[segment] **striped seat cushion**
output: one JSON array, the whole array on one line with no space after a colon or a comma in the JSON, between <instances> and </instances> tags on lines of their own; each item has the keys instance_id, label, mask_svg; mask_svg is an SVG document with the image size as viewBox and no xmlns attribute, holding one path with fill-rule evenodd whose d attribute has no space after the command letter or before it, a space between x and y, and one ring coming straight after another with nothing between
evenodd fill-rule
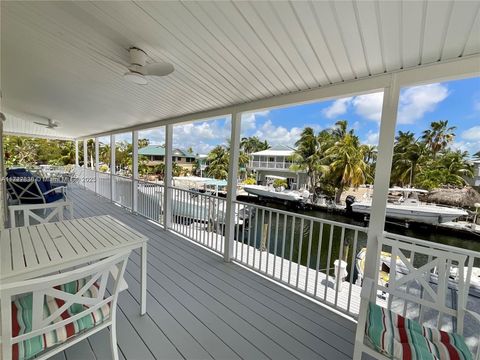
<instances>
[{"instance_id":1,"label":"striped seat cushion","mask_svg":"<svg viewBox=\"0 0 480 360\"><path fill-rule=\"evenodd\" d=\"M109 318L110 314L110 304L105 305L91 313L72 322L65 325L65 326L47 333L33 337L13 345L12 350L12 356L13 360L20 360L29 359L49 348L64 342L73 336L100 324ZM32 331L32 304L33 298L32 293L19 298L12 302L12 336L15 337L19 335L26 334ZM63 300L46 296L43 308L45 318L52 314L64 304ZM51 323L60 322L84 311L87 307L81 304L73 304ZM55 288L71 294L77 293L86 283L86 279L81 279ZM98 288L94 283L82 296L89 297L93 298L98 296Z\"/></svg>"},{"instance_id":2,"label":"striped seat cushion","mask_svg":"<svg viewBox=\"0 0 480 360\"><path fill-rule=\"evenodd\" d=\"M462 336L426 327L421 325L417 322L403 317L373 303L369 303L369 307L365 332L368 339L376 350L390 358L406 360L410 359L425 360L445 360L449 359L468 360L472 359L472 355L466 345Z\"/></svg>"}]
</instances>

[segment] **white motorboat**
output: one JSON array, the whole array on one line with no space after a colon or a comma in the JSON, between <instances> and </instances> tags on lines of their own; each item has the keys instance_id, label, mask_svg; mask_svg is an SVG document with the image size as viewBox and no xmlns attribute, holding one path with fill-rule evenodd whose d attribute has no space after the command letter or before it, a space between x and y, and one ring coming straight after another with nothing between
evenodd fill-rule
<instances>
[{"instance_id":1,"label":"white motorboat","mask_svg":"<svg viewBox=\"0 0 480 360\"><path fill-rule=\"evenodd\" d=\"M417 222L435 225L446 222L452 221L468 214L465 210L458 208L445 207L432 204L422 204L417 197L417 193L427 193L426 190L410 188L391 188L390 192L402 192L403 196L396 202L387 204L386 213L386 217L391 219L405 221ZM371 208L371 199L367 199L360 201L350 198L347 202L347 210L350 206L352 212L369 215Z\"/></svg>"},{"instance_id":2,"label":"white motorboat","mask_svg":"<svg viewBox=\"0 0 480 360\"><path fill-rule=\"evenodd\" d=\"M246 192L250 194L255 195L261 198L271 198L283 201L299 202L303 202L307 200L310 194L306 191L304 192L292 190L276 190L273 186L253 185L244 185L243 188Z\"/></svg>"}]
</instances>

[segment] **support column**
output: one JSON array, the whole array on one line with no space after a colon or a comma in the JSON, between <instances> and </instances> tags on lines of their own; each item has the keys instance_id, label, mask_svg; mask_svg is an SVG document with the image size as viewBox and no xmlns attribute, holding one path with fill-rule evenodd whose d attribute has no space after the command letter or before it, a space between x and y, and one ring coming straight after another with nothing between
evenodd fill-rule
<instances>
[{"instance_id":1,"label":"support column","mask_svg":"<svg viewBox=\"0 0 480 360\"><path fill-rule=\"evenodd\" d=\"M234 202L236 199L239 161L240 145L241 119L242 113L234 112L231 117L231 127L230 148L229 165L227 189L226 211L225 228L224 253L224 261L229 262L233 256L235 227L235 210L236 206Z\"/></svg>"},{"instance_id":2,"label":"support column","mask_svg":"<svg viewBox=\"0 0 480 360\"><path fill-rule=\"evenodd\" d=\"M86 175L88 164L88 152L87 139L84 139L83 142L83 184L85 189L86 187L86 179L87 173Z\"/></svg>"},{"instance_id":3,"label":"support column","mask_svg":"<svg viewBox=\"0 0 480 360\"><path fill-rule=\"evenodd\" d=\"M7 201L7 196L5 178L6 174L5 167L5 162L3 142L3 124L5 120L4 117L0 117L0 172L1 180L0 185L1 183L0 194L0 230L4 229L7 222L7 208L8 210ZM0 112L1 116L4 114Z\"/></svg>"},{"instance_id":4,"label":"support column","mask_svg":"<svg viewBox=\"0 0 480 360\"><path fill-rule=\"evenodd\" d=\"M172 186L172 163L173 141L173 125L166 125L165 136L165 165L164 182L163 215L164 229L168 230L171 226L171 222L172 216L171 217L172 201L172 191L170 187Z\"/></svg>"},{"instance_id":5,"label":"support column","mask_svg":"<svg viewBox=\"0 0 480 360\"><path fill-rule=\"evenodd\" d=\"M132 211L137 213L138 205L138 149L138 131L132 131Z\"/></svg>"},{"instance_id":6,"label":"support column","mask_svg":"<svg viewBox=\"0 0 480 360\"><path fill-rule=\"evenodd\" d=\"M396 73L394 74L391 81L390 87L385 88L379 137L378 154L376 165L372 204L370 214L370 219L368 232L367 249L364 272L364 276L376 280L378 277L378 272L380 251L379 246L379 240L383 235L385 220L387 201L393 155L394 142L400 90Z\"/></svg>"},{"instance_id":7,"label":"support column","mask_svg":"<svg viewBox=\"0 0 480 360\"><path fill-rule=\"evenodd\" d=\"M79 147L78 140L75 140L75 166L78 167L79 165Z\"/></svg>"},{"instance_id":8,"label":"support column","mask_svg":"<svg viewBox=\"0 0 480 360\"><path fill-rule=\"evenodd\" d=\"M95 139L95 193L98 194L99 188L99 174L98 176L99 170L99 139L97 136Z\"/></svg>"},{"instance_id":9,"label":"support column","mask_svg":"<svg viewBox=\"0 0 480 360\"><path fill-rule=\"evenodd\" d=\"M114 202L115 195L115 191L114 187L115 185L114 176L116 171L115 168L116 145L115 142L115 135L112 134L110 137L110 150L111 154L110 159L110 200Z\"/></svg>"}]
</instances>

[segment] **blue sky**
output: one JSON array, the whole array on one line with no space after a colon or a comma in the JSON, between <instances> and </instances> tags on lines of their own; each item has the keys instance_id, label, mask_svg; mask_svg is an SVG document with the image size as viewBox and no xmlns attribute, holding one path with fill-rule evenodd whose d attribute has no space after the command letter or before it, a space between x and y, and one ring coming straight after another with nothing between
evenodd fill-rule
<instances>
[{"instance_id":1,"label":"blue sky","mask_svg":"<svg viewBox=\"0 0 480 360\"><path fill-rule=\"evenodd\" d=\"M242 136L257 136L268 141L272 144L283 144L293 146L305 126L310 126L318 131L331 127L339 120L347 120L364 143L377 145L383 93L376 93L279 109L249 114L245 114L242 120ZM480 150L480 77L462 80L432 84L402 89L396 130L411 131L420 136L422 131L428 127L431 121L448 120L451 125L457 127L454 147L474 153ZM183 148L192 147L197 153L206 153L216 145L225 143L230 133L230 121L226 119L207 120L174 127L174 146ZM139 137L149 138L151 143L164 143L164 128L140 132Z\"/></svg>"}]
</instances>

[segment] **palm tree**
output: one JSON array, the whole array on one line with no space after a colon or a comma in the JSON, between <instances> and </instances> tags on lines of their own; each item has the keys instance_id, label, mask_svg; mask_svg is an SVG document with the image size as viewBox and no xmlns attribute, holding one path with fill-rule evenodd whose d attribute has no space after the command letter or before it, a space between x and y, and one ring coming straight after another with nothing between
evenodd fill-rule
<instances>
[{"instance_id":1,"label":"palm tree","mask_svg":"<svg viewBox=\"0 0 480 360\"><path fill-rule=\"evenodd\" d=\"M294 153L292 156L292 164L291 169L294 171L298 171L302 170L306 172L309 180L309 185L310 189L314 189L317 179L317 174L319 167L319 162L321 158L319 141L314 131L311 127L306 127L302 132L299 140L295 144L296 148Z\"/></svg>"},{"instance_id":2,"label":"palm tree","mask_svg":"<svg viewBox=\"0 0 480 360\"><path fill-rule=\"evenodd\" d=\"M368 167L364 160L364 150L360 145L359 138L355 135L353 135L353 131L343 132L343 137L339 140L325 152L325 158L329 163L329 172L337 178L337 189L335 197L335 201L339 204L341 195L346 186L352 186L357 187L360 185L365 183L369 178Z\"/></svg>"},{"instance_id":3,"label":"palm tree","mask_svg":"<svg viewBox=\"0 0 480 360\"><path fill-rule=\"evenodd\" d=\"M418 141L413 133L409 131L405 132L400 131L395 141L394 152L392 166L392 182L401 185L409 184L411 187L415 182L415 177L421 169L422 165L427 161L427 145L423 142Z\"/></svg>"},{"instance_id":4,"label":"palm tree","mask_svg":"<svg viewBox=\"0 0 480 360\"><path fill-rule=\"evenodd\" d=\"M443 155L439 161L439 164L441 168L448 170L448 182L452 184L467 184L465 178L472 178L474 175L474 167L472 163L468 160L469 156L468 152L464 151L456 150L458 151L448 151Z\"/></svg>"},{"instance_id":5,"label":"palm tree","mask_svg":"<svg viewBox=\"0 0 480 360\"><path fill-rule=\"evenodd\" d=\"M226 147L221 145L217 145L208 155L207 160L208 165L205 171L208 176L217 179L226 179L228 176L229 153Z\"/></svg>"},{"instance_id":6,"label":"palm tree","mask_svg":"<svg viewBox=\"0 0 480 360\"><path fill-rule=\"evenodd\" d=\"M442 120L438 121L435 121L430 124L430 129L428 129L423 132L422 138L425 143L430 150L434 160L439 152L443 150L454 140L455 136L454 131L456 128L455 126L449 127L448 124L448 120Z\"/></svg>"},{"instance_id":7,"label":"palm tree","mask_svg":"<svg viewBox=\"0 0 480 360\"><path fill-rule=\"evenodd\" d=\"M261 141L257 136L253 136L251 137L244 137L241 139L240 146L246 154L250 154L256 152L268 149L270 146L266 140L265 141Z\"/></svg>"}]
</instances>

